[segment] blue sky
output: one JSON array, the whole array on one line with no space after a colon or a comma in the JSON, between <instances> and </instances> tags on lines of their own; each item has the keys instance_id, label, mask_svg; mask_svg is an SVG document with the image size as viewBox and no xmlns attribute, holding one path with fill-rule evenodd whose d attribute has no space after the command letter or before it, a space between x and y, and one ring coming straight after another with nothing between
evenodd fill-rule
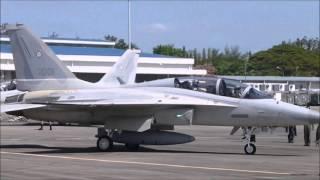
<instances>
[{"instance_id":1,"label":"blue sky","mask_svg":"<svg viewBox=\"0 0 320 180\"><path fill-rule=\"evenodd\" d=\"M238 45L242 51L256 51L269 48L273 45L277 44L284 40L294 39L305 36L312 37L319 37L319 1L214 1L143 1L132 1L132 39L143 51L152 51L152 47L159 44L174 44L178 47L184 45L189 49L197 48L200 49L208 47L222 49L227 45ZM105 35L110 34L127 39L127 1L27 1L7 0L1 2L1 23L7 22L12 23L19 22L27 25L40 36L46 36L53 32L59 33L60 37L101 38Z\"/></svg>"}]
</instances>

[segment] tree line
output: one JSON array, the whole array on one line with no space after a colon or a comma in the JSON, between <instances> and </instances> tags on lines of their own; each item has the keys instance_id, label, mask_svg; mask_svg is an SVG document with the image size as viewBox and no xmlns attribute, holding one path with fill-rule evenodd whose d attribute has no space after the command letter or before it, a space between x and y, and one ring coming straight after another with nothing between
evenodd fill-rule
<instances>
[{"instance_id":1,"label":"tree line","mask_svg":"<svg viewBox=\"0 0 320 180\"><path fill-rule=\"evenodd\" d=\"M203 48L202 51L197 49L186 50L185 46L178 48L172 44L162 45L158 45L152 49L154 53L172 56L190 58L195 58L195 68L203 68L207 69L209 74L234 75L244 75L277 76L320 76L320 45L319 38L310 38L304 37L293 41L284 41L266 50L254 53L248 52L241 52L238 46L225 47L223 51L215 48Z\"/></svg>"},{"instance_id":2,"label":"tree line","mask_svg":"<svg viewBox=\"0 0 320 180\"><path fill-rule=\"evenodd\" d=\"M226 46L222 51L216 48L188 49L184 46L180 48L175 46L174 44L162 44L158 45L153 48L153 53L163 55L186 58L193 58L195 61L194 67L207 70L209 74L229 75L270 76L320 76L320 43L319 38L310 38L306 37L294 39L294 41L284 41L266 50L259 51L254 53L250 52L241 52L239 46ZM103 37L105 40L115 42L114 48L123 49L127 49L128 45L125 40L111 35L107 35ZM55 38L59 37L57 33L54 32L48 37ZM131 47L137 49L139 48L136 44L132 43Z\"/></svg>"},{"instance_id":3,"label":"tree line","mask_svg":"<svg viewBox=\"0 0 320 180\"><path fill-rule=\"evenodd\" d=\"M249 60L248 67L248 71L253 75L266 75L289 76L320 76L320 45L319 38L311 38L303 37L304 38L300 39L299 38L292 42L290 41L284 41L280 44L276 45L269 49L264 51L260 51L251 56Z\"/></svg>"}]
</instances>

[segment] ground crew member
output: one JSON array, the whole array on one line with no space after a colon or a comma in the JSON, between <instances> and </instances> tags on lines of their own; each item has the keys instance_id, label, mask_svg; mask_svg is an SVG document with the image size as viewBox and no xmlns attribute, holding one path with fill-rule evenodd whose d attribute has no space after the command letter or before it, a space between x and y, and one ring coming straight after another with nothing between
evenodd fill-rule
<instances>
[{"instance_id":1,"label":"ground crew member","mask_svg":"<svg viewBox=\"0 0 320 180\"><path fill-rule=\"evenodd\" d=\"M319 122L316 132L316 145L319 145L320 143L320 124Z\"/></svg>"},{"instance_id":2,"label":"ground crew member","mask_svg":"<svg viewBox=\"0 0 320 180\"><path fill-rule=\"evenodd\" d=\"M304 146L310 146L310 125L304 125L304 142L305 142Z\"/></svg>"},{"instance_id":3,"label":"ground crew member","mask_svg":"<svg viewBox=\"0 0 320 180\"><path fill-rule=\"evenodd\" d=\"M41 125L39 129L37 130L43 130L44 121L41 121L41 124L39 125Z\"/></svg>"},{"instance_id":4,"label":"ground crew member","mask_svg":"<svg viewBox=\"0 0 320 180\"><path fill-rule=\"evenodd\" d=\"M294 126L289 126L288 129L289 133L288 134L288 143L293 143L294 141L295 132L294 128L295 130Z\"/></svg>"}]
</instances>

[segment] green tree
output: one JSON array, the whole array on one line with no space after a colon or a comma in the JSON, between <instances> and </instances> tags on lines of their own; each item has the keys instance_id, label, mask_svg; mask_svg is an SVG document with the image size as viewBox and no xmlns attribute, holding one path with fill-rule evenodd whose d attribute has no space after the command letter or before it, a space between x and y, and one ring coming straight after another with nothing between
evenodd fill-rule
<instances>
[{"instance_id":1,"label":"green tree","mask_svg":"<svg viewBox=\"0 0 320 180\"><path fill-rule=\"evenodd\" d=\"M171 44L168 44L164 45L159 45L153 48L153 53L158 54L171 56L178 57L186 57L186 50L182 48L178 48L174 47L175 46Z\"/></svg>"},{"instance_id":2,"label":"green tree","mask_svg":"<svg viewBox=\"0 0 320 180\"><path fill-rule=\"evenodd\" d=\"M197 50L195 47L193 50L193 56L191 57L193 57L195 61L195 65L199 64L197 53L198 55Z\"/></svg>"},{"instance_id":3,"label":"green tree","mask_svg":"<svg viewBox=\"0 0 320 180\"><path fill-rule=\"evenodd\" d=\"M105 40L113 42L116 42L118 38L112 35L108 35L104 37Z\"/></svg>"},{"instance_id":4,"label":"green tree","mask_svg":"<svg viewBox=\"0 0 320 180\"><path fill-rule=\"evenodd\" d=\"M203 47L201 59L202 64L208 65L207 60L206 49L204 48Z\"/></svg>"},{"instance_id":5,"label":"green tree","mask_svg":"<svg viewBox=\"0 0 320 180\"><path fill-rule=\"evenodd\" d=\"M307 43L304 41L298 41L293 44L283 43L265 51L261 51L256 53L250 57L248 67L248 72L255 72L250 75L270 75L283 76L281 75L290 76L320 76L319 65L320 67L320 57L319 53L309 50L308 46L304 45L300 46L300 43ZM295 45L299 44L299 46Z\"/></svg>"},{"instance_id":6,"label":"green tree","mask_svg":"<svg viewBox=\"0 0 320 180\"><path fill-rule=\"evenodd\" d=\"M304 37L293 41L282 41L282 43L271 48L265 51L261 51L254 54L250 52L241 53L239 46L226 46L223 51L213 48L203 48L202 53L198 52L196 48L188 50L187 51L184 45L183 48L175 48L174 45L159 45L154 48L154 53L172 56L194 58L196 68L202 68L207 69L209 73L214 73L224 75L244 75L246 71L248 75L272 75L279 76L283 75L290 76L320 76L320 45L319 38L310 38Z\"/></svg>"},{"instance_id":7,"label":"green tree","mask_svg":"<svg viewBox=\"0 0 320 180\"><path fill-rule=\"evenodd\" d=\"M108 41L115 42L115 46L114 47L118 49L128 49L129 47L127 43L126 43L124 39L119 39L116 37L112 35L106 35L108 36L104 36L104 39ZM131 44L131 48L135 49L139 49L139 48L136 44L132 43Z\"/></svg>"}]
</instances>

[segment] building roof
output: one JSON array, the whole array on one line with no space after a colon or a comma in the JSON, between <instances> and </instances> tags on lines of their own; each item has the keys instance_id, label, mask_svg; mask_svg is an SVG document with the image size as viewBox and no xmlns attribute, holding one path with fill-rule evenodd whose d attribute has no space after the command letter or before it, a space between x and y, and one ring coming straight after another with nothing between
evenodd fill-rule
<instances>
[{"instance_id":1,"label":"building roof","mask_svg":"<svg viewBox=\"0 0 320 180\"><path fill-rule=\"evenodd\" d=\"M320 81L320 77L304 77L280 76L218 76L221 77L229 79L233 79L243 81L299 81L314 82L318 82Z\"/></svg>"},{"instance_id":2,"label":"building roof","mask_svg":"<svg viewBox=\"0 0 320 180\"><path fill-rule=\"evenodd\" d=\"M73 55L102 56L121 56L124 52L126 50L121 49L111 48L101 47L81 46L60 45L50 45L49 43L49 46L54 52L55 53L59 55ZM7 53L11 53L11 45L9 44L1 44L0 47L0 52ZM144 52L140 53L140 57L159 57L172 58L171 56L167 56L149 53L142 53Z\"/></svg>"},{"instance_id":3,"label":"building roof","mask_svg":"<svg viewBox=\"0 0 320 180\"><path fill-rule=\"evenodd\" d=\"M99 46L103 47L107 47L114 46L115 44L115 42L101 40L85 39L59 38L42 38L42 39L46 44L51 45L66 45L85 46L95 46L99 47ZM0 41L3 42L10 42L10 39L7 37L0 37Z\"/></svg>"}]
</instances>

